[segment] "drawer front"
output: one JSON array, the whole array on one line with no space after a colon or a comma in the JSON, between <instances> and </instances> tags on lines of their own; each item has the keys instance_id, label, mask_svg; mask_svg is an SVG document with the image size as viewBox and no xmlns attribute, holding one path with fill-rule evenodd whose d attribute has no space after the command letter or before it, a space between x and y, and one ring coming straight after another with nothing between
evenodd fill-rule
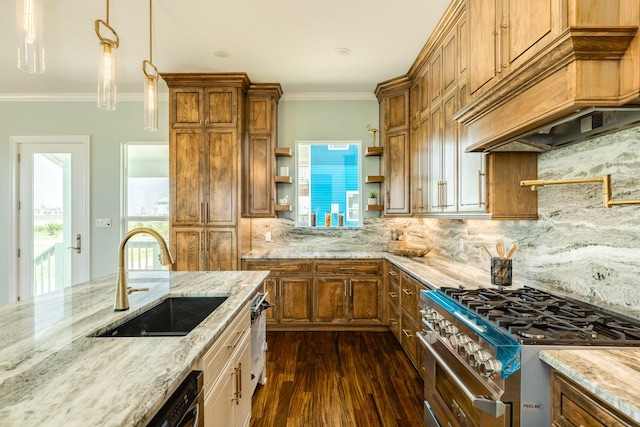
<instances>
[{"instance_id":1,"label":"drawer front","mask_svg":"<svg viewBox=\"0 0 640 427\"><path fill-rule=\"evenodd\" d=\"M337 259L335 260L328 260L316 261L314 264L314 273L320 275L371 275L382 276L382 261L378 260L343 260Z\"/></svg>"},{"instance_id":2,"label":"drawer front","mask_svg":"<svg viewBox=\"0 0 640 427\"><path fill-rule=\"evenodd\" d=\"M401 320L400 341L402 346L416 368L417 366L417 348L418 344L416 334L418 331L418 327L414 319L405 312L401 310Z\"/></svg>"},{"instance_id":3,"label":"drawer front","mask_svg":"<svg viewBox=\"0 0 640 427\"><path fill-rule=\"evenodd\" d=\"M552 411L553 425L560 427L575 427L582 426L587 427L596 426L625 427L638 425L621 414L614 409L554 370L553 369L552 380Z\"/></svg>"},{"instance_id":4,"label":"drawer front","mask_svg":"<svg viewBox=\"0 0 640 427\"><path fill-rule=\"evenodd\" d=\"M388 286L388 301L389 305L392 305L398 312L400 308L400 306L399 308L400 302L400 289L398 285L391 282L390 282Z\"/></svg>"},{"instance_id":5,"label":"drawer front","mask_svg":"<svg viewBox=\"0 0 640 427\"><path fill-rule=\"evenodd\" d=\"M258 270L263 271L267 270L271 272L271 275L277 276L285 274L294 274L307 275L311 274L312 268L312 262L308 260L298 259L285 259L281 260L243 260L243 270L257 271Z\"/></svg>"},{"instance_id":6,"label":"drawer front","mask_svg":"<svg viewBox=\"0 0 640 427\"><path fill-rule=\"evenodd\" d=\"M397 287L399 288L400 286L400 278L401 276L400 269L394 265L390 263L388 263L388 273L387 275L389 284L393 284Z\"/></svg>"},{"instance_id":7,"label":"drawer front","mask_svg":"<svg viewBox=\"0 0 640 427\"><path fill-rule=\"evenodd\" d=\"M250 334L250 305L246 305L226 330L214 343L202 359L202 364L201 368L204 373L204 382L203 389L205 396L213 386L220 375L243 339L246 335Z\"/></svg>"},{"instance_id":8,"label":"drawer front","mask_svg":"<svg viewBox=\"0 0 640 427\"><path fill-rule=\"evenodd\" d=\"M418 312L417 308L418 300L418 291L420 288L420 284L416 280L404 273L402 273L400 296L402 308L408 313L409 313L414 320L417 320Z\"/></svg>"},{"instance_id":9,"label":"drawer front","mask_svg":"<svg viewBox=\"0 0 640 427\"><path fill-rule=\"evenodd\" d=\"M388 304L388 319L389 327L392 332L399 341L401 340L400 335L400 318L399 311L394 307L390 304Z\"/></svg>"}]
</instances>

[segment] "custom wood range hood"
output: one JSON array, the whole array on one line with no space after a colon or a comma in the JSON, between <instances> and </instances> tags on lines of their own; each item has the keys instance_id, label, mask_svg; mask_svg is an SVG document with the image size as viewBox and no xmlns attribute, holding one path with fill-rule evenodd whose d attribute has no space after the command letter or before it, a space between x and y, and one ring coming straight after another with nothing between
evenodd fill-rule
<instances>
[{"instance_id":1,"label":"custom wood range hood","mask_svg":"<svg viewBox=\"0 0 640 427\"><path fill-rule=\"evenodd\" d=\"M470 143L466 152L509 151L542 151L586 139L601 133L620 129L640 122L640 49L636 25L592 26L586 25L568 27L553 40L516 66L501 65L499 58L494 81L472 94L472 100L455 115L454 119L467 127ZM630 6L622 0L629 9L620 8L619 20L623 23L638 21L638 6ZM632 18L623 18L623 10L633 10ZM500 72L500 66L508 70Z\"/></svg>"}]
</instances>

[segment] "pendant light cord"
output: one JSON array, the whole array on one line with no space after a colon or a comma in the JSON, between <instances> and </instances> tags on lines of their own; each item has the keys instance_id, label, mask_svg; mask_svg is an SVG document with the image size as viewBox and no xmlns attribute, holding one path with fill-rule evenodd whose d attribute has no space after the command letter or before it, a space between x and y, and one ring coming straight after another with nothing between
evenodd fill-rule
<instances>
[{"instance_id":1,"label":"pendant light cord","mask_svg":"<svg viewBox=\"0 0 640 427\"><path fill-rule=\"evenodd\" d=\"M149 62L153 64L152 55L152 0L149 0L149 35L150 33L149 42Z\"/></svg>"}]
</instances>

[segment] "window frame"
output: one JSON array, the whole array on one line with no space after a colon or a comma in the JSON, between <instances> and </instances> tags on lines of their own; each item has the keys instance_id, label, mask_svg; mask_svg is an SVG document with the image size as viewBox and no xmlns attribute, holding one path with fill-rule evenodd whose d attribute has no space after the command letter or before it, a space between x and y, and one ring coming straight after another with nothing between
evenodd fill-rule
<instances>
[{"instance_id":1,"label":"window frame","mask_svg":"<svg viewBox=\"0 0 640 427\"><path fill-rule=\"evenodd\" d=\"M294 169L295 173L294 192L294 227L305 229L332 230L339 229L346 230L362 228L364 219L363 210L363 198L362 193L364 189L363 182L363 140L296 140L294 146ZM358 195L358 225L340 227L334 224L330 227L320 226L303 225L299 223L300 204L298 199L299 195L299 161L300 145L323 145L327 146L352 145L357 145L358 149L357 159L358 157L358 179L357 177L358 187L357 191ZM347 216L347 208L348 194L355 190L345 190L345 205L345 223ZM324 217L316 219L316 224L324 223ZM311 170L309 170L309 177L311 177Z\"/></svg>"}]
</instances>

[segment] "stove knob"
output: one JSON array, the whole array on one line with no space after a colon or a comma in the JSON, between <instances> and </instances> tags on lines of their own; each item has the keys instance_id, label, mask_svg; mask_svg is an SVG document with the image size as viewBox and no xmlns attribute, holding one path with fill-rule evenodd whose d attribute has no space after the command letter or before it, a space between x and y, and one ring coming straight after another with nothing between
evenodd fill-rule
<instances>
[{"instance_id":1,"label":"stove knob","mask_svg":"<svg viewBox=\"0 0 640 427\"><path fill-rule=\"evenodd\" d=\"M450 337L457 334L459 332L458 328L454 325L453 324L449 324L443 329L444 333L447 337Z\"/></svg>"},{"instance_id":2,"label":"stove knob","mask_svg":"<svg viewBox=\"0 0 640 427\"><path fill-rule=\"evenodd\" d=\"M469 355L473 354L474 353L480 349L480 347L478 343L471 341L468 342L457 349L460 356L467 359L468 362L469 360Z\"/></svg>"},{"instance_id":3,"label":"stove knob","mask_svg":"<svg viewBox=\"0 0 640 427\"><path fill-rule=\"evenodd\" d=\"M435 323L443 319L443 316L436 311L430 308L426 308L426 315L425 317L427 321Z\"/></svg>"},{"instance_id":4,"label":"stove knob","mask_svg":"<svg viewBox=\"0 0 640 427\"><path fill-rule=\"evenodd\" d=\"M446 318L435 323L435 328L439 335L445 335L444 331L446 327L448 327L452 323L448 320Z\"/></svg>"},{"instance_id":5,"label":"stove knob","mask_svg":"<svg viewBox=\"0 0 640 427\"><path fill-rule=\"evenodd\" d=\"M479 349L474 352L469 353L467 359L470 365L473 366L479 366L480 363L491 358L491 354L488 352L479 348Z\"/></svg>"},{"instance_id":6,"label":"stove knob","mask_svg":"<svg viewBox=\"0 0 640 427\"><path fill-rule=\"evenodd\" d=\"M471 340L467 335L463 334L457 334L453 335L449 338L450 342L455 349L459 352L460 348Z\"/></svg>"},{"instance_id":7,"label":"stove knob","mask_svg":"<svg viewBox=\"0 0 640 427\"><path fill-rule=\"evenodd\" d=\"M489 377L495 374L500 374L502 366L501 362L492 358L490 358L483 361L479 364L477 368L479 373L484 376Z\"/></svg>"}]
</instances>

